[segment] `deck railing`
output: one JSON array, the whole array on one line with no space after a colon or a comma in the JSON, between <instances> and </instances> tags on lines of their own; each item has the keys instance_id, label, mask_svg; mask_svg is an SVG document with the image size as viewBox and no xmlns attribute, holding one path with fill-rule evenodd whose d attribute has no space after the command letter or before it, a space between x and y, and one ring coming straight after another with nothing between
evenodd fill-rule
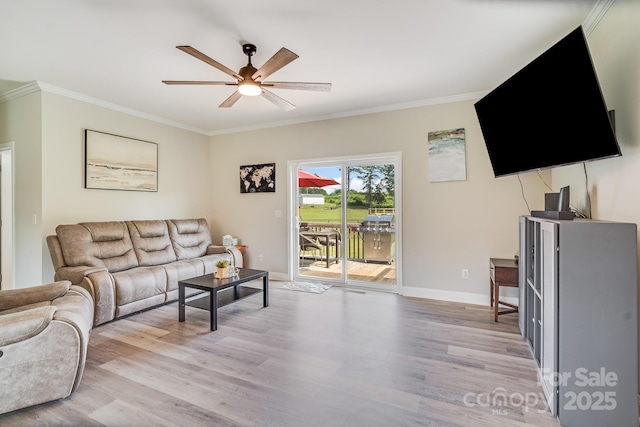
<instances>
[{"instance_id":1,"label":"deck railing","mask_svg":"<svg viewBox=\"0 0 640 427\"><path fill-rule=\"evenodd\" d=\"M362 232L357 230L360 224L347 224L347 253L349 254L348 259L364 259L364 241L362 237ZM313 231L334 230L340 233L340 224L337 224L325 222L304 222L300 224L300 231ZM335 248L331 247L332 252L328 255L334 256Z\"/></svg>"},{"instance_id":2,"label":"deck railing","mask_svg":"<svg viewBox=\"0 0 640 427\"><path fill-rule=\"evenodd\" d=\"M364 242L362 232L358 231L359 223L348 223L347 226L347 234L348 232L346 249L348 254L348 259L364 259ZM328 223L301 223L301 231L307 230L310 231L320 231L329 229L334 230L340 233L341 229L340 224ZM333 256L336 254L332 252L329 256ZM335 251L335 248L331 247L331 251Z\"/></svg>"},{"instance_id":3,"label":"deck railing","mask_svg":"<svg viewBox=\"0 0 640 427\"><path fill-rule=\"evenodd\" d=\"M369 210L369 215L395 215L395 208L386 208L374 207L370 207Z\"/></svg>"}]
</instances>

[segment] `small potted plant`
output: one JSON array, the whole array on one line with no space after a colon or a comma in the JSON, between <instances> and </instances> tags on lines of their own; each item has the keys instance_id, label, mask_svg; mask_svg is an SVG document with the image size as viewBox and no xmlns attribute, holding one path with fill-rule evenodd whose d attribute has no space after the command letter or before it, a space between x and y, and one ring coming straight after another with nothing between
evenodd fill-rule
<instances>
[{"instance_id":1,"label":"small potted plant","mask_svg":"<svg viewBox=\"0 0 640 427\"><path fill-rule=\"evenodd\" d=\"M220 279L221 278L226 278L230 277L229 270L229 262L225 260L221 260L216 263L217 270L217 274L216 277Z\"/></svg>"}]
</instances>

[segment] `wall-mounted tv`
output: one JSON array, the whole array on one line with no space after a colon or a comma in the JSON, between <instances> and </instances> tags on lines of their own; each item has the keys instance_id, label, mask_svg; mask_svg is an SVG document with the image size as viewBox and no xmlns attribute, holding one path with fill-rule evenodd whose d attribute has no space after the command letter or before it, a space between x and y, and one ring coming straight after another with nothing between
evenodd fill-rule
<instances>
[{"instance_id":1,"label":"wall-mounted tv","mask_svg":"<svg viewBox=\"0 0 640 427\"><path fill-rule=\"evenodd\" d=\"M496 177L621 155L588 48L581 25L513 76L474 104L494 173Z\"/></svg>"}]
</instances>

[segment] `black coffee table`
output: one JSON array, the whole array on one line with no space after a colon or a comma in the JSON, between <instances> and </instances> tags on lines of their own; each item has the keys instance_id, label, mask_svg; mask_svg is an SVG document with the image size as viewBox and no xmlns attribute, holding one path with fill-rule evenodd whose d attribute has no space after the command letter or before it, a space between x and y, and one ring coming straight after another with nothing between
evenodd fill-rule
<instances>
[{"instance_id":1,"label":"black coffee table","mask_svg":"<svg viewBox=\"0 0 640 427\"><path fill-rule=\"evenodd\" d=\"M257 288L238 285L260 278L263 278L263 307L268 307L268 271L256 270L245 268L241 268L238 275L230 278L220 279L216 279L214 274L209 274L179 281L179 322L185 321L185 308L187 305L210 311L210 329L213 331L217 330L217 309L224 306L262 291ZM205 295L185 302L185 289L188 287L206 291Z\"/></svg>"}]
</instances>

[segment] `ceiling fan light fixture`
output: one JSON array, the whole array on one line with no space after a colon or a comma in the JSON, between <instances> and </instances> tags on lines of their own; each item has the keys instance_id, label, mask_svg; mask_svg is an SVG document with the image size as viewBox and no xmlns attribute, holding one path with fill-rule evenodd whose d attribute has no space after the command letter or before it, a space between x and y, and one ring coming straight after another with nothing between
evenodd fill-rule
<instances>
[{"instance_id":1,"label":"ceiling fan light fixture","mask_svg":"<svg viewBox=\"0 0 640 427\"><path fill-rule=\"evenodd\" d=\"M260 95L278 107L286 111L296 108L293 104L283 99L266 89L262 89L262 86L279 89L294 89L318 91L330 91L331 83L282 82L273 82L263 83L266 78L286 65L298 58L298 55L283 47L270 58L257 70L251 63L251 58L257 50L255 45L247 43L243 45L243 53L248 57L248 63L237 72L225 66L190 46L176 46L182 51L194 57L235 78L236 82L220 81L185 81L165 80L161 81L168 85L214 85L235 86L236 89L218 108L228 108L232 106L243 96L256 96Z\"/></svg>"},{"instance_id":2,"label":"ceiling fan light fixture","mask_svg":"<svg viewBox=\"0 0 640 427\"><path fill-rule=\"evenodd\" d=\"M238 90L242 95L249 96L256 96L261 94L262 92L260 85L252 81L245 81L238 83Z\"/></svg>"}]
</instances>

